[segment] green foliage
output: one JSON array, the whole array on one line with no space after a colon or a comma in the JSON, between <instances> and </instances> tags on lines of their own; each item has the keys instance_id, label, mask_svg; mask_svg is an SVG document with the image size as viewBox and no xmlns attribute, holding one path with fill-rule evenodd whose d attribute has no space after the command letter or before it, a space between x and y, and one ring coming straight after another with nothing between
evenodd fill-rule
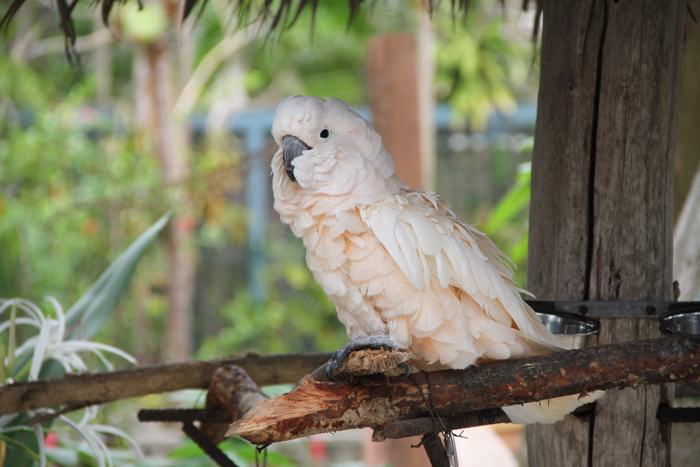
<instances>
[{"instance_id":1,"label":"green foliage","mask_svg":"<svg viewBox=\"0 0 700 467\"><path fill-rule=\"evenodd\" d=\"M270 264L267 277L269 294L264 302L256 302L246 288L242 287L234 294L234 299L222 307L221 313L225 323L219 334L205 340L199 354L199 358L212 358L253 349L258 352L271 352L275 353L334 350L347 341L346 331L338 320L334 306L316 283L303 260L304 248L300 241L289 239L284 242L274 242L269 251Z\"/></svg>"},{"instance_id":2,"label":"green foliage","mask_svg":"<svg viewBox=\"0 0 700 467\"><path fill-rule=\"evenodd\" d=\"M91 338L104 325L111 315L131 276L137 263L168 221L169 216L165 215L150 227L129 246L107 269L97 280L66 313L66 322L69 326L80 322L80 326L76 327L72 333L72 337L79 335L83 338Z\"/></svg>"},{"instance_id":3,"label":"green foliage","mask_svg":"<svg viewBox=\"0 0 700 467\"><path fill-rule=\"evenodd\" d=\"M113 125L110 118L85 105L79 88L50 110L42 108L24 108L35 120L28 128L15 121L4 121L0 128L5 137L0 142L0 198L2 205L0 212L0 249L7 252L14 265L3 267L0 283L15 284L16 288L2 291L7 296L26 296L34 300L50 294L63 302L73 302L109 263L110 257L125 246L125 240L144 230L152 220L168 208L163 202L157 161L134 146L134 141L123 137Z\"/></svg>"},{"instance_id":4,"label":"green foliage","mask_svg":"<svg viewBox=\"0 0 700 467\"><path fill-rule=\"evenodd\" d=\"M494 108L504 111L514 110L516 102L516 95L531 70L528 59L532 52L528 44L505 33L504 13L496 9L488 2L475 2L470 13L466 18L465 24L450 22L447 15L440 15L435 19L438 43L436 57L437 64L436 85L438 99L448 102L451 106L457 123L468 121L476 130L484 130L490 113Z\"/></svg>"},{"instance_id":5,"label":"green foliage","mask_svg":"<svg viewBox=\"0 0 700 467\"><path fill-rule=\"evenodd\" d=\"M254 97L263 94L278 96L286 96L296 94L339 97L353 106L367 101L366 72L366 52L368 40L377 30L371 23L369 17L361 16L347 29L349 11L346 2L321 2L316 13L315 22L310 10L303 13L294 25L278 38L259 38L246 50L249 69L246 80L247 91Z\"/></svg>"},{"instance_id":6,"label":"green foliage","mask_svg":"<svg viewBox=\"0 0 700 467\"><path fill-rule=\"evenodd\" d=\"M260 465L262 465L263 454L256 454L256 447L239 438L233 438L225 441L219 446L230 459L238 466L256 465L256 458L259 459ZM211 460L193 442L189 441L186 444L168 454L168 458L176 460L177 467L197 467L210 464ZM276 453L267 452L267 465L271 467L294 467L294 462Z\"/></svg>"},{"instance_id":7,"label":"green foliage","mask_svg":"<svg viewBox=\"0 0 700 467\"><path fill-rule=\"evenodd\" d=\"M0 317L9 307L11 311L7 329L0 329L0 336L7 332L7 351L4 346L5 339L0 338L2 377L0 384L4 384L10 375L14 381L58 376L68 371L83 371L88 368L80 352L93 352L110 369L114 369L104 357L105 353L114 353L135 363L133 359L116 348L83 340L93 336L109 319L138 262L168 220L168 216L163 216L134 242L100 277L65 315L57 301L53 300L55 317L47 317L37 306L22 300L0 301ZM39 424L34 425L33 439L21 428L26 419L34 417L38 412L28 412L9 419L0 420L0 440L13 448L8 454L7 461L12 465L30 465L37 456L35 452L44 453L43 431ZM97 435L99 431L121 435L119 431L109 427L98 430L91 430L82 425L94 416L95 410L87 409L85 417L79 424L72 423L65 415L58 418L91 443L92 456L101 458L103 453L95 446L107 448ZM38 334L27 338L23 345L17 346L17 327L20 323L26 327L30 324ZM27 315L18 320L16 315L19 307ZM71 330L70 326L80 321L80 325ZM53 423L44 423L44 429L49 428ZM76 340L77 334L81 334L81 340Z\"/></svg>"},{"instance_id":8,"label":"green foliage","mask_svg":"<svg viewBox=\"0 0 700 467\"><path fill-rule=\"evenodd\" d=\"M484 227L484 231L491 236L513 262L519 267L515 274L516 281L520 284L525 284L525 264L527 259L528 243L529 212L531 169L531 162L520 164L515 181L511 187L494 207L488 220ZM522 152L532 152L533 138L528 138L521 147Z\"/></svg>"}]
</instances>

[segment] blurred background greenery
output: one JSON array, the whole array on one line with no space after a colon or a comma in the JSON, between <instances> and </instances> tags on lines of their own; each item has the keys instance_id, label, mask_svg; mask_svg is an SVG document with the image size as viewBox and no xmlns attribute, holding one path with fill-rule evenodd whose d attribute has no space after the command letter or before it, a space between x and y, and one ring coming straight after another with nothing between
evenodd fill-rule
<instances>
[{"instance_id":1,"label":"blurred background greenery","mask_svg":"<svg viewBox=\"0 0 700 467\"><path fill-rule=\"evenodd\" d=\"M66 305L72 304L127 245L167 210L180 208L171 183L164 181L162 164L154 154L151 138L137 114L138 56L149 34L175 41L164 31L140 31L154 27L152 17L140 18L129 4L112 14L113 37L87 42L105 29L90 9L77 13L81 69L68 65L48 9L30 1L10 26L0 56L0 262L0 296L39 300L50 294ZM245 350L254 343L257 351L330 350L343 341L345 334L333 317L332 308L305 269L301 243L291 238L270 210L272 228L264 246L270 266L265 278L271 287L264 303L256 303L247 291L245 176L248 166L243 143L232 134L217 137L206 130L192 142L189 177L177 183L184 186L193 206L187 219L196 243L197 263L195 304L205 302L208 324L204 330L196 323L197 347L209 356ZM436 78L435 96L452 110L450 123L439 128L436 192L451 203L461 218L491 232L522 268L526 249L509 250L521 237L527 219L514 215L496 224L484 224L496 203L516 180L517 166L529 159L526 141L534 120L510 133L489 133L488 120L495 109L514 110L518 102L533 102L537 68L532 65L533 47L528 41L531 17L515 10L503 12L497 2L476 2L464 25L447 14L435 15ZM414 30L421 11L398 2L385 2L347 27L348 12L344 2L321 2L313 26L310 11L302 14L295 25L278 36L246 36L241 46L219 58L188 115L210 117L219 101L229 99L229 115L254 109L273 110L278 100L293 93L340 97L353 106L367 107L366 49L368 40L377 33ZM159 361L168 282L166 242L161 242L140 266L114 322L101 336L149 362ZM182 81L197 75L209 55L232 36L226 1L213 1L194 25L188 23L190 72ZM153 5L154 12L167 26L168 16ZM275 151L267 140L267 154ZM218 337L209 331L223 329Z\"/></svg>"},{"instance_id":2,"label":"blurred background greenery","mask_svg":"<svg viewBox=\"0 0 700 467\"><path fill-rule=\"evenodd\" d=\"M361 109L368 109L367 44L374 35L390 32L415 32L423 12L415 5L396 0L374 3L349 26L346 2L320 2L314 19L308 10L288 29L270 36L254 30L256 25L234 34L230 1L210 0L199 18L180 27L168 6L177 2L148 2L140 13L134 1L115 8L107 30L92 7L74 12L81 65L74 67L67 62L55 17L48 3L26 2L0 42L0 231L0 297L21 297L38 302L51 295L68 309L140 233L168 211L174 214L171 228L187 237L168 234L155 243L141 261L109 324L96 337L135 355L142 364L178 359L168 351L173 249L179 245L191 255L184 262L193 272L185 278L193 290L186 305L193 310L186 355L192 358L218 357L251 349L260 352L332 351L348 340L332 306L305 267L303 246L277 219L268 196L263 213L252 213L248 202L251 164L247 135L230 131L234 116L272 115L279 99L294 94L336 96ZM534 13L503 9L500 1L474 1L464 22L445 11L432 21L435 58L434 96L447 119L436 118L437 144L435 191L452 204L458 216L488 233L518 265L517 280L524 286L531 137L534 130L537 66L531 34ZM176 170L168 165L168 146L181 144L163 135L158 110L148 99L160 87L168 88L175 136L187 132L185 167ZM263 215L268 225L264 239L252 239L262 245L264 296L251 292L251 255L259 254L251 245L251 217ZM270 137L261 142L266 168L275 149ZM509 112L521 117L508 121Z\"/></svg>"}]
</instances>

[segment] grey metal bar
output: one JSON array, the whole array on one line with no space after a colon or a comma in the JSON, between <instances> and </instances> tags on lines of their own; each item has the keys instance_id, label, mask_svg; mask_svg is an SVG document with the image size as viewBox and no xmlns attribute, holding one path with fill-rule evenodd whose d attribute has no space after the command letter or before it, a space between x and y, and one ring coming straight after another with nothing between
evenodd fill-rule
<instances>
[{"instance_id":1,"label":"grey metal bar","mask_svg":"<svg viewBox=\"0 0 700 467\"><path fill-rule=\"evenodd\" d=\"M672 312L674 313L700 311L700 302L673 302L651 301L568 301L558 300L554 301L538 300L527 300L526 302L536 311L543 312L562 311L594 318L651 318L658 319L661 315Z\"/></svg>"}]
</instances>

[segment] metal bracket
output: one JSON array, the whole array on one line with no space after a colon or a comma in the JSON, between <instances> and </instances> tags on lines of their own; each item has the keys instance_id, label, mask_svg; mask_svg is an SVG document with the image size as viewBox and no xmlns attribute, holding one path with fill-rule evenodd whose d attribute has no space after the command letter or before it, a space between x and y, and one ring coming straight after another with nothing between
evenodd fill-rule
<instances>
[{"instance_id":1,"label":"metal bracket","mask_svg":"<svg viewBox=\"0 0 700 467\"><path fill-rule=\"evenodd\" d=\"M525 300L536 312L543 312L562 311L577 314L583 316L597 318L658 318L664 314L700 311L700 302L696 301L678 302L648 301L572 301L558 300L554 301L540 300Z\"/></svg>"},{"instance_id":2,"label":"metal bracket","mask_svg":"<svg viewBox=\"0 0 700 467\"><path fill-rule=\"evenodd\" d=\"M229 423L232 421L231 417L222 413L212 413L204 409L165 409L161 410L151 409L141 409L138 414L139 421L144 422L183 422L183 432L191 439L218 465L222 467L237 467L237 464L230 460L224 452L215 444L198 428L192 423L195 421L210 422Z\"/></svg>"},{"instance_id":3,"label":"metal bracket","mask_svg":"<svg viewBox=\"0 0 700 467\"><path fill-rule=\"evenodd\" d=\"M696 407L683 407L675 408L665 404L661 404L658 409L656 415L658 420L663 423L693 423L700 422L700 408Z\"/></svg>"}]
</instances>

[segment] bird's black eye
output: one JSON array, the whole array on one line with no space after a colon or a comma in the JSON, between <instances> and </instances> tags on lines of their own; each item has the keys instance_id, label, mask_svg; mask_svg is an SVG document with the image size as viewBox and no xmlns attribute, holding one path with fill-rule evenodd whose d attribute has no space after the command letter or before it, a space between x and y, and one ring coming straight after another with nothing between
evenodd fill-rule
<instances>
[{"instance_id":1,"label":"bird's black eye","mask_svg":"<svg viewBox=\"0 0 700 467\"><path fill-rule=\"evenodd\" d=\"M321 139L326 139L329 137L330 133L328 129L327 128L323 128L325 129L322 129L319 135Z\"/></svg>"}]
</instances>

